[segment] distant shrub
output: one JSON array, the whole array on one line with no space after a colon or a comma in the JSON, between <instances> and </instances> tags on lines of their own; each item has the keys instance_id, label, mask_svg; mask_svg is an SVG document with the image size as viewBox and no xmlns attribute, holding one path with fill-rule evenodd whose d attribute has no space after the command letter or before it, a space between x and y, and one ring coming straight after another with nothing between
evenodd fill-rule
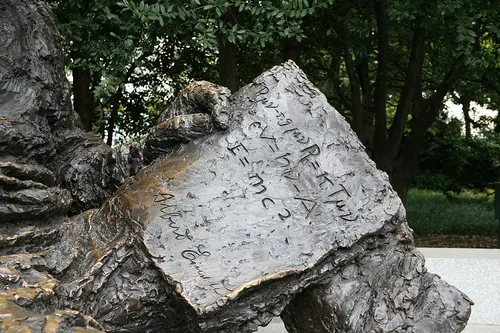
<instances>
[{"instance_id":1,"label":"distant shrub","mask_svg":"<svg viewBox=\"0 0 500 333\"><path fill-rule=\"evenodd\" d=\"M415 231L417 235L437 235L441 234L456 235L478 235L495 236L498 228L498 222L494 217L493 196L468 190L446 196L442 193L436 191L417 189L410 189L407 201L405 205L407 212L408 221L411 228Z\"/></svg>"},{"instance_id":2,"label":"distant shrub","mask_svg":"<svg viewBox=\"0 0 500 333\"><path fill-rule=\"evenodd\" d=\"M419 171L413 182L413 186L420 188L440 191L445 193L450 192L459 192L463 189L473 189L479 191L492 187L493 182L500 181L500 135L496 133L485 133L481 136L465 139L461 133L461 123L453 118L450 122L439 121L429 133L427 139L426 147L422 153Z\"/></svg>"}]
</instances>

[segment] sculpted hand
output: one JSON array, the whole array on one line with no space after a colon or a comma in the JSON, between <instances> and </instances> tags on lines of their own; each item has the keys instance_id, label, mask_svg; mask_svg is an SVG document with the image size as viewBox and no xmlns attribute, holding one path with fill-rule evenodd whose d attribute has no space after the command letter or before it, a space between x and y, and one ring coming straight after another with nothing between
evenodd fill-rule
<instances>
[{"instance_id":1,"label":"sculpted hand","mask_svg":"<svg viewBox=\"0 0 500 333\"><path fill-rule=\"evenodd\" d=\"M66 136L66 141L61 146L60 152L53 163L58 169L58 177L65 188L69 189L74 201L70 212L75 213L100 206L127 179L137 173L143 167L162 155L169 153L179 143L184 143L213 132L216 128L223 129L228 127L229 119L226 109L227 99L230 94L229 89L204 81L192 83L182 90L169 108L160 117L158 123L140 143L132 142L111 148L105 145L98 139L90 134L75 131ZM6 215L16 211L25 212L31 210L43 209L48 206L37 203L35 208L30 201L17 203L1 214ZM39 184L36 189L48 194L47 184L37 180ZM57 197L57 195L44 195L46 200ZM0 199L7 195L5 191L0 193ZM11 202L14 200L12 192L8 197ZM30 177L16 177L23 180Z\"/></svg>"},{"instance_id":2,"label":"sculpted hand","mask_svg":"<svg viewBox=\"0 0 500 333\"><path fill-rule=\"evenodd\" d=\"M160 117L156 126L145 139L143 152L145 161L150 161L162 154L170 152L174 145L180 142L188 142L205 135L211 133L216 129L222 130L228 128L229 124L229 116L227 108L227 99L231 94L229 89L206 81L198 81L190 84L182 90L169 108Z\"/></svg>"}]
</instances>

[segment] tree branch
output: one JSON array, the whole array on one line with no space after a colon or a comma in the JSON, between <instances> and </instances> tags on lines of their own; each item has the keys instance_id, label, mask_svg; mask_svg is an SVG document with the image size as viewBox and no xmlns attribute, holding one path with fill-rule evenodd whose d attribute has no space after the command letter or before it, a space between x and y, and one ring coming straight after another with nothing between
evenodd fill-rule
<instances>
[{"instance_id":1,"label":"tree branch","mask_svg":"<svg viewBox=\"0 0 500 333\"><path fill-rule=\"evenodd\" d=\"M444 97L445 99L446 94L452 90L453 86L458 80L460 77L460 73L463 66L463 58L459 57L454 60L449 70L436 90L435 93L428 98L427 101L429 105L429 110L426 115L426 128L430 127L437 117L439 112L442 108Z\"/></svg>"},{"instance_id":2,"label":"tree branch","mask_svg":"<svg viewBox=\"0 0 500 333\"><path fill-rule=\"evenodd\" d=\"M375 10L376 16L378 38L377 71L375 85L374 99L375 119L374 144L374 156L381 156L381 150L385 149L387 138L387 130L386 126L387 121L386 108L388 89L387 62L389 47L388 21L386 13L386 5L385 0L374 0L373 5Z\"/></svg>"},{"instance_id":3,"label":"tree branch","mask_svg":"<svg viewBox=\"0 0 500 333\"><path fill-rule=\"evenodd\" d=\"M389 146L386 153L388 160L394 160L396 157L401 144L404 132L408 119L412 104L416 98L421 94L421 79L423 64L425 56L425 45L426 31L421 27L422 17L418 17L415 22L415 27L412 40L409 63L405 82L399 100L398 105L391 129L388 142Z\"/></svg>"},{"instance_id":4,"label":"tree branch","mask_svg":"<svg viewBox=\"0 0 500 333\"><path fill-rule=\"evenodd\" d=\"M341 33L344 39L343 48L343 55L349 80L351 95L351 100L352 106L351 111L353 116L352 123L353 129L360 137L362 134L363 114L359 79L356 73L353 57L349 50L349 45L351 40L349 31L346 26L341 26Z\"/></svg>"}]
</instances>

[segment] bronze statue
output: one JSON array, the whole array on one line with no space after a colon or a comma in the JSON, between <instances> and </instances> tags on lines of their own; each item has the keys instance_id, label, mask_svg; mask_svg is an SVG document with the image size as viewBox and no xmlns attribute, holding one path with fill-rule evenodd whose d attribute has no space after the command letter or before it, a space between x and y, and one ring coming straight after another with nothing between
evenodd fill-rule
<instances>
[{"instance_id":1,"label":"bronze statue","mask_svg":"<svg viewBox=\"0 0 500 333\"><path fill-rule=\"evenodd\" d=\"M110 148L91 134L81 131L71 105L57 31L51 13L41 0L4 0L0 6L0 245L0 332L19 327L33 332L200 332L252 332L280 314L289 332L460 332L466 325L472 302L459 291L425 270L423 256L415 249L403 206L384 174L377 169L346 122L292 61L267 71L232 96L228 89L208 82L195 82L187 86L141 142Z\"/></svg>"}]
</instances>

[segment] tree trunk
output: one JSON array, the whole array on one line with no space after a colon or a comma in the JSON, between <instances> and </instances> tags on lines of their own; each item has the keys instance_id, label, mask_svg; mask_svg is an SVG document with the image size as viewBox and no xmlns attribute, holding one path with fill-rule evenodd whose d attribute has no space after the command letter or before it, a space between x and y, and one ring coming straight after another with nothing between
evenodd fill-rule
<instances>
[{"instance_id":1,"label":"tree trunk","mask_svg":"<svg viewBox=\"0 0 500 333\"><path fill-rule=\"evenodd\" d=\"M219 68L220 84L230 89L232 93L236 92L239 86L238 81L237 60L237 56L236 45L226 40L221 39L219 43Z\"/></svg>"},{"instance_id":2,"label":"tree trunk","mask_svg":"<svg viewBox=\"0 0 500 333\"><path fill-rule=\"evenodd\" d=\"M90 70L88 67L77 67L72 69L73 81L74 110L78 113L83 124L84 129L89 132L92 131L94 112L94 96L91 89L92 82Z\"/></svg>"},{"instance_id":3,"label":"tree trunk","mask_svg":"<svg viewBox=\"0 0 500 333\"><path fill-rule=\"evenodd\" d=\"M466 94L462 94L460 97L460 101L462 105L462 109L464 118L465 128L465 135L466 139L471 139L471 132L472 120L470 116L470 105L471 101Z\"/></svg>"},{"instance_id":4,"label":"tree trunk","mask_svg":"<svg viewBox=\"0 0 500 333\"><path fill-rule=\"evenodd\" d=\"M110 116L107 125L107 139L106 141L107 145L111 147L113 143L114 127L115 124L117 119L118 111L118 106L113 105L111 109Z\"/></svg>"},{"instance_id":5,"label":"tree trunk","mask_svg":"<svg viewBox=\"0 0 500 333\"><path fill-rule=\"evenodd\" d=\"M390 166L397 157L404 137L404 133L413 104L416 98L420 97L422 92L421 81L425 55L426 41L425 43L426 31L419 26L424 18L420 17L415 20L415 28L413 34L409 61L405 81L398 103L397 109L391 126L387 144L382 156L378 156L379 167L386 171L390 170Z\"/></svg>"},{"instance_id":6,"label":"tree trunk","mask_svg":"<svg viewBox=\"0 0 500 333\"><path fill-rule=\"evenodd\" d=\"M388 137L383 132L382 123L386 118L380 113L384 109L385 101L380 98L386 96L375 96L375 101L377 117L376 138L379 142L385 141L384 147L376 146L373 158L379 168L385 171L390 175L391 183L403 202L405 202L412 178L417 171L420 154L421 145L419 133L413 132L423 128L413 124L410 136L414 136L413 140L407 140L403 147L404 132L407 125L410 112L416 108L422 92L421 83L426 43L425 44L426 31L419 26L423 18L419 17L415 22L415 28L413 33L407 72L404 84L398 103L397 108ZM374 6L378 15L377 22L380 32L384 34L379 36L379 52L378 57L382 62L382 66L387 66L383 58L387 56L388 38L384 26L386 24L384 16L385 14L383 1L374 1ZM386 67L377 70L377 80L376 93L382 93L387 92Z\"/></svg>"},{"instance_id":7,"label":"tree trunk","mask_svg":"<svg viewBox=\"0 0 500 333\"><path fill-rule=\"evenodd\" d=\"M386 5L384 0L374 0L373 4L376 15L377 27L377 39L378 43L377 48L378 49L377 56L377 70L373 100L374 104L375 121L374 132L372 142L372 146L373 156L379 157L384 155L384 151L387 141L387 113L386 106L388 95L388 89L389 81L387 72L388 70L387 60L389 51L389 33L388 20L386 10Z\"/></svg>"},{"instance_id":8,"label":"tree trunk","mask_svg":"<svg viewBox=\"0 0 500 333\"><path fill-rule=\"evenodd\" d=\"M239 84L237 64L237 48L236 44L232 43L228 40L224 38L219 38L219 70L220 84L230 89L232 93L236 92L239 88ZM237 15L237 11L233 7L229 7L227 12L226 19L227 23L231 26L237 25L237 19L235 15Z\"/></svg>"},{"instance_id":9,"label":"tree trunk","mask_svg":"<svg viewBox=\"0 0 500 333\"><path fill-rule=\"evenodd\" d=\"M413 178L417 172L420 160L420 155L425 139L425 135L427 128L425 119L414 118L411 122L411 132L410 136L405 144L399 157L393 164L393 168L390 176L392 185L395 191L396 191L404 204L406 202L407 194Z\"/></svg>"},{"instance_id":10,"label":"tree trunk","mask_svg":"<svg viewBox=\"0 0 500 333\"><path fill-rule=\"evenodd\" d=\"M360 138L361 141L364 142L363 122L363 104L362 102L360 81L357 74L353 55L349 49L348 45L349 45L351 40L350 33L347 27L343 26L341 29L342 36L345 41L343 51L343 56L349 80L351 99L351 107L352 119L351 124L353 129Z\"/></svg>"},{"instance_id":11,"label":"tree trunk","mask_svg":"<svg viewBox=\"0 0 500 333\"><path fill-rule=\"evenodd\" d=\"M301 65L300 61L301 47L300 42L295 38L288 38L284 40L283 51L283 61L292 60L300 67Z\"/></svg>"},{"instance_id":12,"label":"tree trunk","mask_svg":"<svg viewBox=\"0 0 500 333\"><path fill-rule=\"evenodd\" d=\"M452 90L454 84L458 79L461 71L462 63L461 57L453 61L448 72L445 76L433 95L426 99L422 97L415 99L412 108L412 119L410 123L410 133L400 152L399 156L395 162L391 174L391 183L403 202L406 202L407 193L412 180L418 169L420 160L420 156L425 140L425 134L432 124L434 123L443 107L445 95Z\"/></svg>"},{"instance_id":13,"label":"tree trunk","mask_svg":"<svg viewBox=\"0 0 500 333\"><path fill-rule=\"evenodd\" d=\"M114 127L118 118L118 111L120 106L122 95L122 88L119 88L115 96L115 99L112 106L111 105L111 110L110 115L107 126L107 142L106 140L107 145L111 147L113 143Z\"/></svg>"},{"instance_id":14,"label":"tree trunk","mask_svg":"<svg viewBox=\"0 0 500 333\"><path fill-rule=\"evenodd\" d=\"M370 76L369 73L369 59L365 56L360 56L355 59L356 69L356 73L359 79L362 96L362 116L361 133L359 136L361 142L365 145L371 157L372 151L372 141L374 130L374 122L375 116L374 111Z\"/></svg>"}]
</instances>

